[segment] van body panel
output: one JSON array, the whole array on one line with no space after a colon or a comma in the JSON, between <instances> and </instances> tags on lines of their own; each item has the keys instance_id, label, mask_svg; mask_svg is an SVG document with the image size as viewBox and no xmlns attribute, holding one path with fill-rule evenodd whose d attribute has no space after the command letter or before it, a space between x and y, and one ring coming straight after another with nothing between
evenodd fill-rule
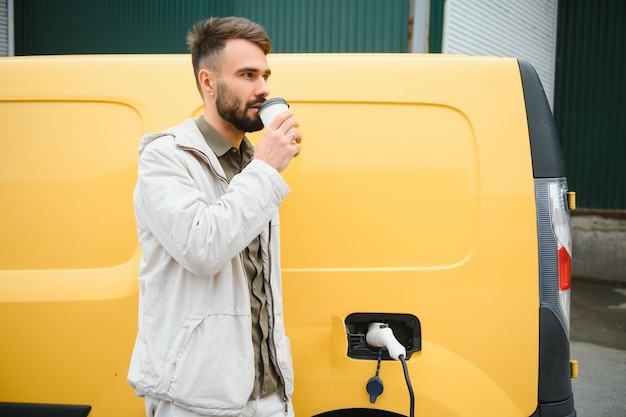
<instances>
[{"instance_id":1,"label":"van body panel","mask_svg":"<svg viewBox=\"0 0 626 417\"><path fill-rule=\"evenodd\" d=\"M122 104L90 101L3 101L0 105L4 120L0 129L3 138L13 138L17 140L3 140L0 145L5 162L0 168L6 194L14 197L6 200L0 209L3 233L9 234L11 244L2 247L5 252L0 268L4 270L42 270L77 269L115 265L129 260L136 249L132 200L124 199L123 204L110 204L110 196L132 195L133 183L136 173L133 141L142 131L141 120L133 109ZM49 126L64 126L61 137L49 137ZM63 151L59 151L59 139L63 141ZM119 125L125 126L125 130L119 131ZM111 124L110 119L120 123ZM17 138L14 132L21 132Z\"/></svg>"},{"instance_id":2,"label":"van body panel","mask_svg":"<svg viewBox=\"0 0 626 417\"><path fill-rule=\"evenodd\" d=\"M291 107L302 121L302 132L311 138L307 146L307 155L294 160L293 169L284 173L294 192L285 202L284 211L288 222L298 222L299 229L284 228L283 237L289 241L305 234L310 238L298 243L297 253L284 252L283 264L286 269L383 268L445 268L465 262L474 245L479 213L477 155L471 126L463 114L448 107L415 104L369 103L300 102L292 100ZM368 136L347 141L354 127L379 117L384 121L396 117L414 127L397 126L392 129L384 123L371 123L367 128ZM415 131L434 133L430 141L415 140ZM415 235L429 243L418 250L407 242L415 240ZM431 219L427 224L405 220L417 217ZM418 181L428 175L437 175L437 182ZM456 240L440 232L446 230L456 230ZM379 250L380 242L390 238L387 249ZM325 123L315 123L314 118L322 116ZM324 221L302 222L302 217ZM373 209L363 211L363 204L369 204ZM369 161L367 168L363 168L363 161ZM435 129L439 121L443 127Z\"/></svg>"},{"instance_id":3,"label":"van body panel","mask_svg":"<svg viewBox=\"0 0 626 417\"><path fill-rule=\"evenodd\" d=\"M29 57L0 59L0 110L3 122L0 126L0 192L3 197L0 214L3 235L0 243L0 328L6 336L5 343L0 344L0 403L0 414L21 413L33 407L41 413L80 410L70 405L91 406L90 416L145 415L142 401L136 397L125 379L137 327L138 267L140 257L132 204L132 194L136 177L139 138L143 132L160 130L190 116L201 107L201 101L193 83L170 84L162 81L170 76L184 80L192 71L182 71L188 60L181 57L69 57ZM158 68L158 74L146 75L152 68Z\"/></svg>"},{"instance_id":4,"label":"van body panel","mask_svg":"<svg viewBox=\"0 0 626 417\"><path fill-rule=\"evenodd\" d=\"M291 108L297 116L305 139L303 152L284 173L293 191L281 208L286 319L296 364L295 406L314 393L325 401L313 404L307 401L306 415L355 406L354 397L361 398L360 408L370 404L364 385L375 369L371 361L348 359L345 349L331 351L330 317L344 317L357 312L415 313L422 324L424 348L408 362L413 380L422 381L417 409L428 415L468 415L468 408L479 410L486 401L498 403L503 415L531 415L537 405L538 313L536 226L533 177L528 144L528 129L516 60L476 63L470 58L410 59L401 56L383 68L376 58L365 58L336 72L332 64L339 58L316 59L310 66L316 83L298 83L304 70L280 70L280 83L271 79L273 95L288 89ZM375 404L382 409L406 414L406 396L402 378L396 377L397 388L386 388ZM337 395L337 385L325 383L332 363L344 364L333 373L350 395ZM338 86L360 86L352 100L337 97ZM446 89L431 81L434 76L446 77ZM451 59L464 69L449 75ZM391 367L401 376L400 363L383 364ZM317 383L301 382L300 374ZM369 82L370 73L382 74ZM490 306L477 312L476 305ZM489 78L488 86L478 80ZM502 334L496 345L492 339ZM314 339L308 335L317 328Z\"/></svg>"},{"instance_id":5,"label":"van body panel","mask_svg":"<svg viewBox=\"0 0 626 417\"><path fill-rule=\"evenodd\" d=\"M409 314L419 322L419 344L406 361L416 396L415 415L446 416L531 416L539 406L540 322L539 258L534 163L538 147L532 149L528 132L535 130L525 98L538 87L523 81L517 59L426 55L269 55L271 96L286 97L301 126L304 150L283 173L292 190L280 209L285 316L294 358L296 391L293 400L297 415L312 416L339 410L368 409L407 415L409 403L401 363L384 359L379 370L386 389L373 405L364 387L376 370L377 360L351 358L347 319L354 314ZM5 232L0 242L0 329L10 337L0 348L4 360L0 366L0 403L90 405L90 416L146 414L125 379L136 330L138 249L132 205L139 135L159 131L201 114L202 104L193 79L189 56L109 56L12 58L0 59L0 115L9 122L0 125L0 192L7 198L0 208L0 221ZM550 163L543 163L542 174L551 175ZM249 135L254 143L261 132Z\"/></svg>"}]
</instances>

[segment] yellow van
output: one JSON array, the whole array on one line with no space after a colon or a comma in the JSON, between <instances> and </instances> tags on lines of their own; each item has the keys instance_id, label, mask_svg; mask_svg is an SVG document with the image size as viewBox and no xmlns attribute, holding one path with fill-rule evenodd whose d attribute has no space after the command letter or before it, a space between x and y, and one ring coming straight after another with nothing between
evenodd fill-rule
<instances>
[{"instance_id":1,"label":"yellow van","mask_svg":"<svg viewBox=\"0 0 626 417\"><path fill-rule=\"evenodd\" d=\"M568 189L557 134L538 76L528 63L510 58L424 55L277 55L270 55L272 96L285 96L299 120L305 141L302 154L283 172L292 190L281 209L286 330L291 339L296 377L294 407L298 416L336 417L451 416L576 416L570 380L577 370L569 354L570 240ZM141 399L136 398L125 378L136 331L138 248L132 204L140 135L163 129L200 114L202 103L196 90L189 56L96 56L0 58L0 300L0 415L145 416ZM392 359L387 343L382 349L368 339L372 323L378 323L406 353L402 362Z\"/></svg>"}]
</instances>

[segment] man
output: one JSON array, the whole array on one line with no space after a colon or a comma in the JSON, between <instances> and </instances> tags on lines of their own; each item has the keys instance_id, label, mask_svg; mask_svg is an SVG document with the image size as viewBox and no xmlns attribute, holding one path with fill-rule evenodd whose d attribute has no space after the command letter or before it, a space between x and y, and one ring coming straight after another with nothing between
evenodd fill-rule
<instances>
[{"instance_id":1,"label":"man","mask_svg":"<svg viewBox=\"0 0 626 417\"><path fill-rule=\"evenodd\" d=\"M290 190L280 173L300 151L301 136L291 112L281 113L267 126L255 149L244 133L262 129L257 109L269 94L267 82L270 72L266 58L271 49L270 40L261 26L244 18L212 18L195 25L187 37L198 88L204 103L203 115L158 134L143 136L140 150L139 175L134 195L138 234L143 254L140 266L139 327L129 372L129 381L138 395L145 397L147 416L264 416L293 415L290 399L293 392L293 372L288 340L284 331L281 282L278 207Z\"/></svg>"}]
</instances>

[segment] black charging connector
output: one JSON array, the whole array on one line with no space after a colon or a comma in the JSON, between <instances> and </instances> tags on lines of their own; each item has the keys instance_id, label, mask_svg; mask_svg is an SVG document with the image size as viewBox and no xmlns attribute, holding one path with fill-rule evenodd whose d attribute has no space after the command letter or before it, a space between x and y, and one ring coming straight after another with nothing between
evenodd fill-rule
<instances>
[{"instance_id":1,"label":"black charging connector","mask_svg":"<svg viewBox=\"0 0 626 417\"><path fill-rule=\"evenodd\" d=\"M379 351L377 365L375 376L370 379L366 385L366 390L370 397L370 403L375 404L376 400L382 393L384 389L383 383L379 376L380 369L382 357L382 353L383 349L379 347Z\"/></svg>"}]
</instances>

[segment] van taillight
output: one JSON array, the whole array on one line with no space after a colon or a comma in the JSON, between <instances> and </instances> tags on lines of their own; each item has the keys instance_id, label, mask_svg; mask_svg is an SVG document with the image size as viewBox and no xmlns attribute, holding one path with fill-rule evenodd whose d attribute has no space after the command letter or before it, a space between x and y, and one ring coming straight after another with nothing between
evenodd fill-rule
<instances>
[{"instance_id":1,"label":"van taillight","mask_svg":"<svg viewBox=\"0 0 626 417\"><path fill-rule=\"evenodd\" d=\"M557 265L558 287L558 294L559 306L566 329L569 335L570 322L571 254L572 247L570 217L568 203L568 198L567 185L565 179L555 179L549 182L548 189L550 220L552 230L555 240L555 247L551 250L555 250Z\"/></svg>"}]
</instances>

